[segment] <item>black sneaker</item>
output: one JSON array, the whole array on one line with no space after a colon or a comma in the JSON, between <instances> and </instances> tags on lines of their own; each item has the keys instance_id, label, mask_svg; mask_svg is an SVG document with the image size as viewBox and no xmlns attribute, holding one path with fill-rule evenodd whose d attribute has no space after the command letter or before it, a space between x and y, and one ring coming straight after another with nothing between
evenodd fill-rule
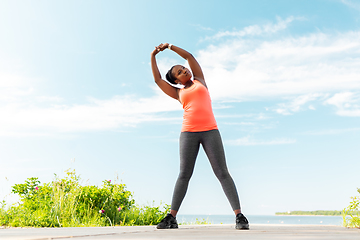
<instances>
[{"instance_id":1,"label":"black sneaker","mask_svg":"<svg viewBox=\"0 0 360 240\"><path fill-rule=\"evenodd\" d=\"M157 225L157 229L167 229L178 228L178 226L175 216L174 218L169 212L166 217L162 219L160 223Z\"/></svg>"},{"instance_id":2,"label":"black sneaker","mask_svg":"<svg viewBox=\"0 0 360 240\"><path fill-rule=\"evenodd\" d=\"M241 230L248 230L249 228L249 223L246 217L241 213L240 213L236 215L236 227L234 228Z\"/></svg>"}]
</instances>

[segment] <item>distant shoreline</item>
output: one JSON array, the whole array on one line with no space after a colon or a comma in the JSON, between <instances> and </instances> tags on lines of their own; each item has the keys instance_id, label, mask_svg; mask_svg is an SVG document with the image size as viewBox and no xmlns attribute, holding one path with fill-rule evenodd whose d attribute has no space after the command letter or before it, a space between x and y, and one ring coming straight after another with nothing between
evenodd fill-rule
<instances>
[{"instance_id":1,"label":"distant shoreline","mask_svg":"<svg viewBox=\"0 0 360 240\"><path fill-rule=\"evenodd\" d=\"M322 215L308 214L310 215L302 214L274 214L277 216L342 216L340 215Z\"/></svg>"},{"instance_id":2,"label":"distant shoreline","mask_svg":"<svg viewBox=\"0 0 360 240\"><path fill-rule=\"evenodd\" d=\"M275 215L288 216L288 215L301 216L342 216L342 211L338 210L317 210L315 211L296 211L280 212L276 212Z\"/></svg>"},{"instance_id":3,"label":"distant shoreline","mask_svg":"<svg viewBox=\"0 0 360 240\"><path fill-rule=\"evenodd\" d=\"M276 212L275 215L278 216L341 216L343 215L343 211L337 210L318 210L314 211L296 211L280 212ZM360 211L354 211L352 212L351 213L353 215L360 215ZM350 212L345 213L349 216Z\"/></svg>"}]
</instances>

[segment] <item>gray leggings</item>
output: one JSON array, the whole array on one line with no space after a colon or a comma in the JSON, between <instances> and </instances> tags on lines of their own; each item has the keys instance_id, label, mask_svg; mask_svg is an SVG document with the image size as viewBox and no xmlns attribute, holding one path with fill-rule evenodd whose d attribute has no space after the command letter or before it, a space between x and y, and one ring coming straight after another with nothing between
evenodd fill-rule
<instances>
[{"instance_id":1,"label":"gray leggings","mask_svg":"<svg viewBox=\"0 0 360 240\"><path fill-rule=\"evenodd\" d=\"M177 211L178 211L187 191L189 181L192 175L197 155L201 143L209 160L213 170L216 176L220 182L233 210L240 209L240 203L236 188L232 178L229 173L227 168L223 146L220 134L218 130L209 130L211 131L197 132L182 132L180 136L180 172L175 187L172 200L171 209Z\"/></svg>"}]
</instances>

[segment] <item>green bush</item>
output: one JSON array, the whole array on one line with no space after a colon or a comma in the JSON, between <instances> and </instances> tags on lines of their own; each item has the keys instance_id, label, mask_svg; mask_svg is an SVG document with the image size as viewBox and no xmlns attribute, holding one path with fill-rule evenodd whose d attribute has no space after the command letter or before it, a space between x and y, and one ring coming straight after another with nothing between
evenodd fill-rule
<instances>
[{"instance_id":1,"label":"green bush","mask_svg":"<svg viewBox=\"0 0 360 240\"><path fill-rule=\"evenodd\" d=\"M72 171L67 170L65 178L61 179L55 175L54 181L40 185L40 181L36 177L28 178L23 184L15 184L12 188L12 193L20 195L21 202L6 208L6 204L3 200L0 210L0 225L18 227L28 226L37 227L65 227L98 226L131 225L149 225L156 224L164 217L169 210L169 205L160 206L156 207L152 206L137 206L132 198L131 192L126 190L125 184L111 183L111 180L104 180L101 187L95 186L81 186L79 177Z\"/></svg>"},{"instance_id":2,"label":"green bush","mask_svg":"<svg viewBox=\"0 0 360 240\"><path fill-rule=\"evenodd\" d=\"M342 213L343 219L343 224L345 227L349 227L360 228L360 197L351 197L352 201L351 201L349 206L343 210L343 215ZM360 194L360 189L358 189L357 190Z\"/></svg>"}]
</instances>

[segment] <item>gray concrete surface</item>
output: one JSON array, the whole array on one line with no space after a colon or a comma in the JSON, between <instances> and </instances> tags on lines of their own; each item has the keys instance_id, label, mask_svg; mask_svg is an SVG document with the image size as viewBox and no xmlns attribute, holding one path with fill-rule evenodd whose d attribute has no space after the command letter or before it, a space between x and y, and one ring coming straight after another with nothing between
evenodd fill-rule
<instances>
[{"instance_id":1,"label":"gray concrete surface","mask_svg":"<svg viewBox=\"0 0 360 240\"><path fill-rule=\"evenodd\" d=\"M108 239L163 239L220 239L224 240L241 239L276 239L280 240L285 239L308 239L345 240L349 239L354 240L360 240L360 229L350 229L338 226L310 225L288 225L252 224L249 230L235 230L234 225L222 224L224 225L213 224L209 225L181 225L178 229L162 230L158 230L153 226L116 227L71 228L16 228L0 229L0 240L16 240L14 239L24 240L66 239L75 238L80 240L95 239L93 240Z\"/></svg>"}]
</instances>

